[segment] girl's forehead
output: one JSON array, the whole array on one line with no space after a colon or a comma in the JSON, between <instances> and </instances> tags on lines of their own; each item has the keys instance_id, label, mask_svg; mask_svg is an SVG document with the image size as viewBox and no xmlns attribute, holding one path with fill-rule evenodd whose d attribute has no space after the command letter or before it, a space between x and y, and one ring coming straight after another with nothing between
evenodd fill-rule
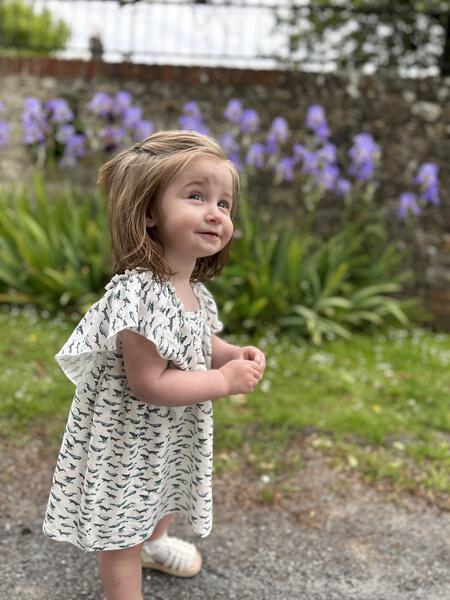
<instances>
[{"instance_id":1,"label":"girl's forehead","mask_svg":"<svg viewBox=\"0 0 450 600\"><path fill-rule=\"evenodd\" d=\"M232 189L233 179L232 173L226 162L222 159L218 157L206 156L201 156L193 159L185 166L179 174L176 179L182 182L189 182L191 179L197 182L216 183Z\"/></svg>"}]
</instances>

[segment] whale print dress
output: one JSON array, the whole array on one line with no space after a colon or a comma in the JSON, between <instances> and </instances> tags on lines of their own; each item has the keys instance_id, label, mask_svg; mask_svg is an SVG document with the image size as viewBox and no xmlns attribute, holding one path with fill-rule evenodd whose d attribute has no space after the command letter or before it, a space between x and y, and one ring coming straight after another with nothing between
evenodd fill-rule
<instances>
[{"instance_id":1,"label":"whale print dress","mask_svg":"<svg viewBox=\"0 0 450 600\"><path fill-rule=\"evenodd\" d=\"M112 278L103 297L90 308L56 357L57 362L76 388L54 475L43 527L44 533L53 539L69 542L86 551L111 550L132 547L148 538L159 520L167 513L181 513L195 535L207 536L212 526L212 407L210 401L183 407L157 406L141 402L133 395L127 383L118 333L126 329L136 332L151 341L171 368L194 371L211 369L211 336L222 329L213 297L201 282L191 284L201 310L194 312L185 311L170 282L159 284L149 271L131 270Z\"/></svg>"}]
</instances>

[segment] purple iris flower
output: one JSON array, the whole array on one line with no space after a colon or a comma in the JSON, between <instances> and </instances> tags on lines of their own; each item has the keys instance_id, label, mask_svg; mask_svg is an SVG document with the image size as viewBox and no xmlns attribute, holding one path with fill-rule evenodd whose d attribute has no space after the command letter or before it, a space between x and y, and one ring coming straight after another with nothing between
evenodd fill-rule
<instances>
[{"instance_id":1,"label":"purple iris flower","mask_svg":"<svg viewBox=\"0 0 450 600\"><path fill-rule=\"evenodd\" d=\"M275 155L279 153L280 149L279 145L274 135L268 134L265 146L266 152L270 155Z\"/></svg>"},{"instance_id":2,"label":"purple iris flower","mask_svg":"<svg viewBox=\"0 0 450 600\"><path fill-rule=\"evenodd\" d=\"M378 158L380 154L380 149L370 134L363 133L355 136L353 140L353 145L348 152L348 154L352 160L352 162L349 168L349 173L353 176L362 181L366 181L371 180L374 174L375 162Z\"/></svg>"},{"instance_id":3,"label":"purple iris flower","mask_svg":"<svg viewBox=\"0 0 450 600\"><path fill-rule=\"evenodd\" d=\"M240 171L243 169L243 165L240 157L239 152L231 152L228 157L233 163L237 170Z\"/></svg>"},{"instance_id":4,"label":"purple iris flower","mask_svg":"<svg viewBox=\"0 0 450 600\"><path fill-rule=\"evenodd\" d=\"M25 109L22 116L22 120L24 131L23 142L27 144L41 143L45 142L46 135L49 129L49 125L48 124L40 102L38 99L31 97L25 99Z\"/></svg>"},{"instance_id":5,"label":"purple iris flower","mask_svg":"<svg viewBox=\"0 0 450 600\"><path fill-rule=\"evenodd\" d=\"M285 157L280 160L276 166L276 173L281 176L281 181L292 181L294 178L294 162L293 158L289 157Z\"/></svg>"},{"instance_id":6,"label":"purple iris flower","mask_svg":"<svg viewBox=\"0 0 450 600\"><path fill-rule=\"evenodd\" d=\"M27 145L37 143L41 143L45 142L45 132L38 124L31 122L24 122L24 131L23 142Z\"/></svg>"},{"instance_id":7,"label":"purple iris flower","mask_svg":"<svg viewBox=\"0 0 450 600\"><path fill-rule=\"evenodd\" d=\"M63 157L59 163L61 167L72 167L76 166L78 159L82 157L84 154L85 136L82 134L73 134L67 141Z\"/></svg>"},{"instance_id":8,"label":"purple iris flower","mask_svg":"<svg viewBox=\"0 0 450 600\"><path fill-rule=\"evenodd\" d=\"M303 159L301 171L306 174L317 174L319 166L317 154L316 153L305 148L303 155Z\"/></svg>"},{"instance_id":9,"label":"purple iris flower","mask_svg":"<svg viewBox=\"0 0 450 600\"><path fill-rule=\"evenodd\" d=\"M112 102L112 111L116 114L121 114L128 108L132 105L132 96L130 92L124 91L120 91L116 93L116 94Z\"/></svg>"},{"instance_id":10,"label":"purple iris flower","mask_svg":"<svg viewBox=\"0 0 450 600\"><path fill-rule=\"evenodd\" d=\"M335 188L336 182L340 174L339 168L334 164L325 164L315 175L315 180L317 185L331 191Z\"/></svg>"},{"instance_id":11,"label":"purple iris flower","mask_svg":"<svg viewBox=\"0 0 450 600\"><path fill-rule=\"evenodd\" d=\"M305 122L306 127L314 132L315 136L324 141L328 139L330 133L326 119L325 114L325 109L320 105L310 105L307 110L307 114Z\"/></svg>"},{"instance_id":12,"label":"purple iris flower","mask_svg":"<svg viewBox=\"0 0 450 600\"><path fill-rule=\"evenodd\" d=\"M4 146L7 144L9 137L9 124L3 121L0 121L0 147Z\"/></svg>"},{"instance_id":13,"label":"purple iris flower","mask_svg":"<svg viewBox=\"0 0 450 600\"><path fill-rule=\"evenodd\" d=\"M330 131L328 126L325 122L325 124L321 125L316 129L314 133L317 138L323 142L327 141L330 135Z\"/></svg>"},{"instance_id":14,"label":"purple iris flower","mask_svg":"<svg viewBox=\"0 0 450 600\"><path fill-rule=\"evenodd\" d=\"M320 167L318 154L310 150L306 147L300 144L296 143L293 147L294 153L293 160L295 165L300 164L302 165L301 168L302 173L307 174L316 174Z\"/></svg>"},{"instance_id":15,"label":"purple iris flower","mask_svg":"<svg viewBox=\"0 0 450 600\"><path fill-rule=\"evenodd\" d=\"M219 137L219 142L223 149L226 155L229 156L233 153L239 153L239 145L237 141L234 137L232 133L228 131L224 133Z\"/></svg>"},{"instance_id":16,"label":"purple iris flower","mask_svg":"<svg viewBox=\"0 0 450 600\"><path fill-rule=\"evenodd\" d=\"M440 204L439 191L439 184L438 173L439 169L437 165L433 163L423 163L420 167L418 173L412 182L420 186L422 199L427 203L433 204L437 206Z\"/></svg>"},{"instance_id":17,"label":"purple iris flower","mask_svg":"<svg viewBox=\"0 0 450 600\"><path fill-rule=\"evenodd\" d=\"M310 151L307 148L301 144L297 143L296 142L293 146L294 157L294 161L296 165L303 161L306 153Z\"/></svg>"},{"instance_id":18,"label":"purple iris flower","mask_svg":"<svg viewBox=\"0 0 450 600\"><path fill-rule=\"evenodd\" d=\"M60 124L61 123L66 123L72 121L74 117L73 113L69 106L68 102L62 98L55 98L47 101L44 105L44 107L47 112L49 116L49 120L54 123Z\"/></svg>"},{"instance_id":19,"label":"purple iris flower","mask_svg":"<svg viewBox=\"0 0 450 600\"><path fill-rule=\"evenodd\" d=\"M114 101L112 97L107 94L103 92L97 92L94 96L88 105L88 109L94 113L101 116L108 116L112 114L114 109Z\"/></svg>"},{"instance_id":20,"label":"purple iris flower","mask_svg":"<svg viewBox=\"0 0 450 600\"><path fill-rule=\"evenodd\" d=\"M125 107L122 113L123 125L125 128L130 129L135 128L138 123L142 120L142 108L135 106L129 106Z\"/></svg>"},{"instance_id":21,"label":"purple iris flower","mask_svg":"<svg viewBox=\"0 0 450 600\"><path fill-rule=\"evenodd\" d=\"M269 137L273 137L276 141L280 142L284 142L290 136L290 132L287 120L283 117L279 116L273 120L269 133Z\"/></svg>"},{"instance_id":22,"label":"purple iris flower","mask_svg":"<svg viewBox=\"0 0 450 600\"><path fill-rule=\"evenodd\" d=\"M337 154L337 149L335 145L331 143L327 143L316 152L317 160L322 164L328 164L336 162Z\"/></svg>"},{"instance_id":23,"label":"purple iris flower","mask_svg":"<svg viewBox=\"0 0 450 600\"><path fill-rule=\"evenodd\" d=\"M352 189L352 185L350 181L344 178L338 178L335 185L335 190L337 194L344 197L345 196L350 193Z\"/></svg>"},{"instance_id":24,"label":"purple iris flower","mask_svg":"<svg viewBox=\"0 0 450 600\"><path fill-rule=\"evenodd\" d=\"M374 175L375 169L374 163L371 161L366 161L359 164L351 164L348 170L349 174L353 176L363 182L368 181L372 179Z\"/></svg>"},{"instance_id":25,"label":"purple iris flower","mask_svg":"<svg viewBox=\"0 0 450 600\"><path fill-rule=\"evenodd\" d=\"M142 120L138 123L137 123L134 129L134 141L140 141L148 137L154 132L155 128L153 121Z\"/></svg>"},{"instance_id":26,"label":"purple iris flower","mask_svg":"<svg viewBox=\"0 0 450 600\"><path fill-rule=\"evenodd\" d=\"M40 100L34 97L27 97L24 101L24 112L31 118L44 118L44 114Z\"/></svg>"},{"instance_id":27,"label":"purple iris flower","mask_svg":"<svg viewBox=\"0 0 450 600\"><path fill-rule=\"evenodd\" d=\"M239 121L239 125L242 132L247 134L254 133L258 128L259 120L259 116L256 110L252 109L245 109L242 114Z\"/></svg>"},{"instance_id":28,"label":"purple iris flower","mask_svg":"<svg viewBox=\"0 0 450 600\"><path fill-rule=\"evenodd\" d=\"M430 186L423 190L422 193L422 197L425 202L428 203L438 206L440 205L439 186Z\"/></svg>"},{"instance_id":29,"label":"purple iris flower","mask_svg":"<svg viewBox=\"0 0 450 600\"><path fill-rule=\"evenodd\" d=\"M55 140L64 145L68 144L70 140L75 134L75 130L73 126L74 125L67 124L62 127L56 132L55 136Z\"/></svg>"},{"instance_id":30,"label":"purple iris flower","mask_svg":"<svg viewBox=\"0 0 450 600\"><path fill-rule=\"evenodd\" d=\"M203 122L203 121L198 119L197 117L185 114L180 117L179 120L180 127L185 130L195 131L204 135L208 135L209 131L207 127Z\"/></svg>"},{"instance_id":31,"label":"purple iris flower","mask_svg":"<svg viewBox=\"0 0 450 600\"><path fill-rule=\"evenodd\" d=\"M252 143L249 148L245 160L246 165L255 167L261 170L264 166L264 157L265 149L264 144L260 143Z\"/></svg>"},{"instance_id":32,"label":"purple iris flower","mask_svg":"<svg viewBox=\"0 0 450 600\"><path fill-rule=\"evenodd\" d=\"M112 125L108 125L100 130L99 134L101 139L103 143L103 147L105 151L110 151L114 149L119 146L125 134L125 130L121 127L116 126Z\"/></svg>"},{"instance_id":33,"label":"purple iris flower","mask_svg":"<svg viewBox=\"0 0 450 600\"><path fill-rule=\"evenodd\" d=\"M401 220L405 220L411 212L414 215L418 215L422 212L418 203L418 198L416 194L408 192L405 192L400 195L399 199L399 203L397 209L397 217Z\"/></svg>"},{"instance_id":34,"label":"purple iris flower","mask_svg":"<svg viewBox=\"0 0 450 600\"><path fill-rule=\"evenodd\" d=\"M228 103L226 108L224 112L224 116L232 123L239 123L243 110L242 101L238 99L231 99Z\"/></svg>"},{"instance_id":35,"label":"purple iris flower","mask_svg":"<svg viewBox=\"0 0 450 600\"><path fill-rule=\"evenodd\" d=\"M199 107L197 102L193 101L188 101L190 102L185 103L183 107L183 112L193 118L198 120L202 120L203 118L202 113Z\"/></svg>"}]
</instances>

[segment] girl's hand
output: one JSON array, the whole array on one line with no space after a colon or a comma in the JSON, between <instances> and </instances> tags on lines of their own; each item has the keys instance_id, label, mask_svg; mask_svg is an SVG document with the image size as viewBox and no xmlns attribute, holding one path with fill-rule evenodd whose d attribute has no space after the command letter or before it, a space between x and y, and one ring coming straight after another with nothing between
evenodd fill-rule
<instances>
[{"instance_id":1,"label":"girl's hand","mask_svg":"<svg viewBox=\"0 0 450 600\"><path fill-rule=\"evenodd\" d=\"M233 395L236 394L244 394L253 391L262 375L260 368L253 360L243 359L236 359L228 362L219 369L225 379L227 386L227 394Z\"/></svg>"},{"instance_id":2,"label":"girl's hand","mask_svg":"<svg viewBox=\"0 0 450 600\"><path fill-rule=\"evenodd\" d=\"M239 358L256 362L260 369L261 375L263 374L266 365L266 361L264 353L256 347L252 346L246 346L238 348L240 349L236 354L236 358Z\"/></svg>"}]
</instances>

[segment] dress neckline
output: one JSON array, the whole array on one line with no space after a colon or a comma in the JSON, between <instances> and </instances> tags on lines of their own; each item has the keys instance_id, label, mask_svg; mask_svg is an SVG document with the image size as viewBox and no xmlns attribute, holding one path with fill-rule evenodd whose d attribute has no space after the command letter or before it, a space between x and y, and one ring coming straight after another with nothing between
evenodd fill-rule
<instances>
[{"instance_id":1,"label":"dress neckline","mask_svg":"<svg viewBox=\"0 0 450 600\"><path fill-rule=\"evenodd\" d=\"M185 315L193 318L205 314L205 310L201 299L201 295L197 293L199 282L190 282L190 285L199 305L199 310L195 311L187 311L182 302L178 297L174 285L169 281L165 281L162 285L166 285L170 291L180 311ZM132 275L144 273L153 280L154 278L153 273L149 270L135 268L131 269L126 269L124 273L114 275L110 281L105 287L106 290L112 289L119 280L124 279Z\"/></svg>"},{"instance_id":2,"label":"dress neckline","mask_svg":"<svg viewBox=\"0 0 450 600\"><path fill-rule=\"evenodd\" d=\"M200 299L200 295L197 293L197 289L198 283L196 282L189 283L199 306L199 309L195 311L190 311L186 310L183 303L177 295L176 289L172 283L167 280L165 283L171 291L177 303L183 314L190 316L199 316L204 314L204 311L202 303Z\"/></svg>"}]
</instances>

